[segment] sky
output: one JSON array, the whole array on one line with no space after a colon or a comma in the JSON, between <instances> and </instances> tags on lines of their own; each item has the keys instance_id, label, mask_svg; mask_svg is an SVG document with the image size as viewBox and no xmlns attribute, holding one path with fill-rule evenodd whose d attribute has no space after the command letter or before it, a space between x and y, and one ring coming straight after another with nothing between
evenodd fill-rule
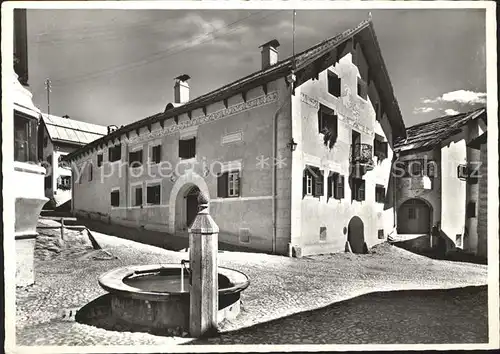
<instances>
[{"instance_id":1,"label":"sky","mask_svg":"<svg viewBox=\"0 0 500 354\"><path fill-rule=\"evenodd\" d=\"M291 55L293 47L293 10L203 10L29 9L27 13L28 32L29 82L34 102L42 111L47 112L47 94L44 83L46 77L51 79L50 113L101 125L125 125L162 111L173 98L174 78L182 74L190 75L190 97L194 98L256 71L261 67L260 45L274 38L280 42L279 57L283 59ZM486 78L485 9L430 9L386 10L371 10L373 24L405 124L409 126L447 115L470 111L486 104ZM295 21L295 51L299 52L356 25L368 17L368 10L333 10L297 10Z\"/></svg>"}]
</instances>

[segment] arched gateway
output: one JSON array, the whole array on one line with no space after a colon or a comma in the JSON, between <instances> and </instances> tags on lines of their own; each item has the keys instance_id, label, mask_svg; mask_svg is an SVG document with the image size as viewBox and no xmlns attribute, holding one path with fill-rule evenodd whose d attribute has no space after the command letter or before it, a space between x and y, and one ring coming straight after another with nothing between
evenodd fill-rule
<instances>
[{"instance_id":1,"label":"arched gateway","mask_svg":"<svg viewBox=\"0 0 500 354\"><path fill-rule=\"evenodd\" d=\"M399 207L397 227L399 234L427 234L430 232L431 218L431 208L424 200L413 198L406 201Z\"/></svg>"}]
</instances>

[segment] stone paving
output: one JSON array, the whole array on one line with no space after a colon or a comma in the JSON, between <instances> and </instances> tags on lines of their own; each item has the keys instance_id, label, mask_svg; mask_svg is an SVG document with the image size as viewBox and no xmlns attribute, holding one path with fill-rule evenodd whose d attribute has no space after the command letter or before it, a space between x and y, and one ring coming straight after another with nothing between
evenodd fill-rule
<instances>
[{"instance_id":1,"label":"stone paving","mask_svg":"<svg viewBox=\"0 0 500 354\"><path fill-rule=\"evenodd\" d=\"M254 253L222 252L218 254L219 265L242 271L250 278L250 286L241 294L244 310L236 320L225 323L219 330L223 333L236 330L302 312L316 309L370 292L406 289L436 289L483 285L487 284L487 267L482 265L433 260L385 244L375 248L372 253L365 255L347 254L343 253L298 259ZM150 334L110 331L74 322L74 311L106 293L97 283L98 276L107 271L123 265L179 262L188 258L188 253L171 251L94 232L94 236L103 249L118 258L86 257L79 254L77 258L63 255L64 251L57 257L46 259L37 259L35 263L35 284L29 287L16 289L16 333L18 345L120 345L179 344L189 342L189 338L155 336ZM283 332L302 336L304 331L297 325L288 328L283 326ZM363 323L366 313L360 313L357 320ZM89 249L87 253L96 252Z\"/></svg>"},{"instance_id":2,"label":"stone paving","mask_svg":"<svg viewBox=\"0 0 500 354\"><path fill-rule=\"evenodd\" d=\"M409 344L488 343L488 326L487 287L469 287L460 289L415 291L403 291L368 294L308 312L301 313L236 331L224 333L214 338L193 341L187 344L205 345L210 344L376 344Z\"/></svg>"}]
</instances>

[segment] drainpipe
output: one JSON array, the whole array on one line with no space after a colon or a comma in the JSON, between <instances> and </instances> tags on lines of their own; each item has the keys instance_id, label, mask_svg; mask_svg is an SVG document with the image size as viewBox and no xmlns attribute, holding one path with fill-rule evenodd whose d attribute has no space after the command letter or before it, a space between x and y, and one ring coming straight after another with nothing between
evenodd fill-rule
<instances>
[{"instance_id":1,"label":"drainpipe","mask_svg":"<svg viewBox=\"0 0 500 354\"><path fill-rule=\"evenodd\" d=\"M393 185L393 232L395 229L397 234L397 214L396 209L397 197L396 192L397 194L396 178L394 175L394 168L399 158L399 154L398 152L394 152L395 159L394 160L393 168L391 172L391 177Z\"/></svg>"},{"instance_id":2,"label":"drainpipe","mask_svg":"<svg viewBox=\"0 0 500 354\"><path fill-rule=\"evenodd\" d=\"M274 162L277 155L277 118L279 113L285 106L289 101L288 99L284 99L286 100L281 105L276 111L273 117L272 128L273 133L272 140L272 159L273 163L272 170L272 223L273 221L272 230L272 254L276 254L276 246L277 230L276 223L277 225L276 200L276 165ZM286 78L289 82L289 91L286 96L290 98L291 103L291 96L293 92L294 81L291 83L287 76Z\"/></svg>"}]
</instances>

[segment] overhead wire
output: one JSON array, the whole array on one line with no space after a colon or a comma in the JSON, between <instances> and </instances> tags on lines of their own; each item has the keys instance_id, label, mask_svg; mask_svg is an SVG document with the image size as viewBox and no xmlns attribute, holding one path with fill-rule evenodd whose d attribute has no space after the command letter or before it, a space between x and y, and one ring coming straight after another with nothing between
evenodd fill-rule
<instances>
[{"instance_id":1,"label":"overhead wire","mask_svg":"<svg viewBox=\"0 0 500 354\"><path fill-rule=\"evenodd\" d=\"M255 12L245 17L213 31L208 32L191 40L192 41L196 41L204 38L210 36L210 37L186 48L181 49L177 51L173 51L173 49L185 46L185 43L181 43L165 50L154 53L145 58L138 61L109 68L96 71L92 73L88 73L72 77L52 80L53 86L63 86L67 84L73 84L83 82L88 80L94 78L115 73L119 71L125 70L149 64L156 61L191 50L211 40L225 36L235 31L242 26L236 27L218 36L211 36L214 34L244 21L249 18L266 10L260 10L262 11ZM269 14L260 18L262 20L285 10L274 10Z\"/></svg>"}]
</instances>

